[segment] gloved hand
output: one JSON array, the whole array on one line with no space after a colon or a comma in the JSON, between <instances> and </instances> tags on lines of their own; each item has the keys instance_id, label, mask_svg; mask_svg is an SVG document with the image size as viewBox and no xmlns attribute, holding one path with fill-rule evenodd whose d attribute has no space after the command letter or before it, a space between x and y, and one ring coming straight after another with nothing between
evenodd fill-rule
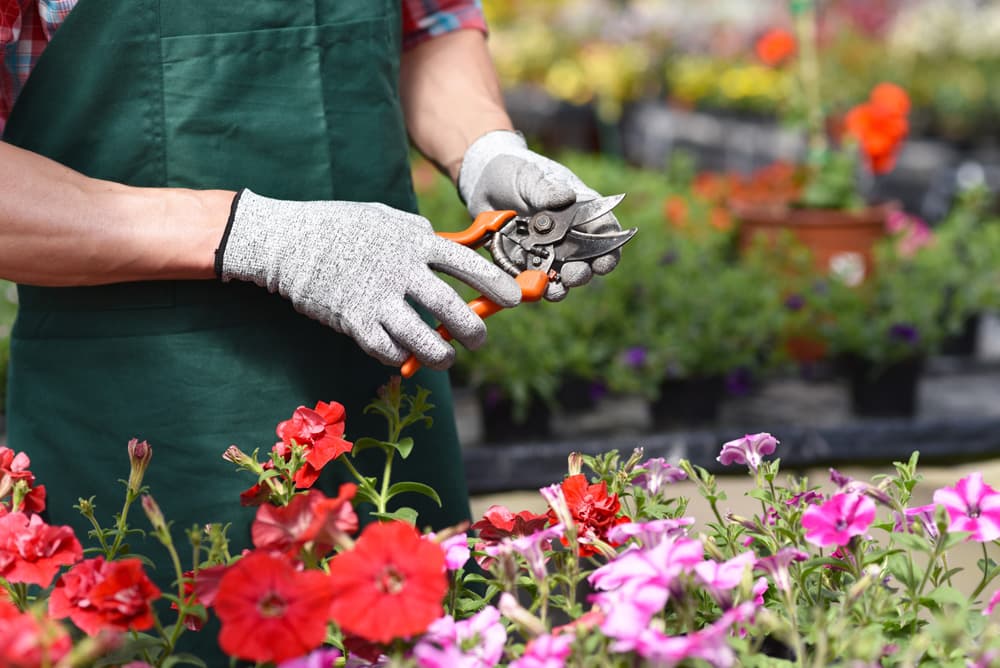
<instances>
[{"instance_id":1,"label":"gloved hand","mask_svg":"<svg viewBox=\"0 0 1000 668\"><path fill-rule=\"evenodd\" d=\"M477 139L465 152L459 174L458 184L461 195L473 217L485 210L514 210L530 215L540 210L564 208L578 200L583 201L601 197L597 192L588 187L566 167L529 150L523 137L518 133L507 131L492 131ZM620 250L588 261L567 262L560 271L562 282L550 282L545 297L553 302L565 298L567 289L585 284L596 274L606 274L614 269L620 259ZM622 230L614 214L609 213L579 228L588 233L604 233Z\"/></svg>"},{"instance_id":2,"label":"gloved hand","mask_svg":"<svg viewBox=\"0 0 1000 668\"><path fill-rule=\"evenodd\" d=\"M333 201L296 202L265 198L245 189L237 195L228 229L216 254L216 272L223 281L246 280L290 299L296 310L352 337L365 352L385 363L400 366L412 353L425 367L446 368L454 361L455 352L404 299L409 297L426 307L463 345L475 349L486 340L486 326L453 289L432 272L432 268L454 276L506 308L520 303L521 291L515 279L475 251L435 235L427 219L380 204Z\"/></svg>"}]
</instances>

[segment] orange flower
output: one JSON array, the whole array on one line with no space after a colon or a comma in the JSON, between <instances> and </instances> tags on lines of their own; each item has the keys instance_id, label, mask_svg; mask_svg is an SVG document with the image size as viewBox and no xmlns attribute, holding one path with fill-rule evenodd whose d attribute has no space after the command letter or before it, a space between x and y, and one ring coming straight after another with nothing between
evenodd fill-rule
<instances>
[{"instance_id":1,"label":"orange flower","mask_svg":"<svg viewBox=\"0 0 1000 668\"><path fill-rule=\"evenodd\" d=\"M769 66L778 66L794 55L798 46L795 37L787 30L780 28L774 28L763 34L755 45L755 52L762 62Z\"/></svg>"},{"instance_id":2,"label":"orange flower","mask_svg":"<svg viewBox=\"0 0 1000 668\"><path fill-rule=\"evenodd\" d=\"M877 174L890 172L895 164L897 152L909 129L906 112L909 108L909 101L904 91L891 84L880 84L873 92L868 102L860 104L849 111L845 119L845 127L847 134L854 136L859 142L873 172Z\"/></svg>"},{"instance_id":3,"label":"orange flower","mask_svg":"<svg viewBox=\"0 0 1000 668\"><path fill-rule=\"evenodd\" d=\"M904 89L895 84L884 82L875 86L871 92L869 100L872 104L903 117L907 115L910 109L911 104L908 95Z\"/></svg>"},{"instance_id":4,"label":"orange flower","mask_svg":"<svg viewBox=\"0 0 1000 668\"><path fill-rule=\"evenodd\" d=\"M668 222L675 227L682 228L686 225L688 213L688 206L687 201L683 196L674 194L667 197L664 203L664 215Z\"/></svg>"},{"instance_id":5,"label":"orange flower","mask_svg":"<svg viewBox=\"0 0 1000 668\"><path fill-rule=\"evenodd\" d=\"M716 229L723 232L729 231L732 227L733 223L732 216L727 208L720 206L711 208L709 221L712 226Z\"/></svg>"}]
</instances>

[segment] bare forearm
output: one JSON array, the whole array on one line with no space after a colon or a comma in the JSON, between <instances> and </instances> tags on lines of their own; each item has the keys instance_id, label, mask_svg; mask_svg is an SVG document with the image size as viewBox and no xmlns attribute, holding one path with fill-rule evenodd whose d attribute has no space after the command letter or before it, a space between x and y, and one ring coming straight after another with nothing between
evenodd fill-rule
<instances>
[{"instance_id":1,"label":"bare forearm","mask_svg":"<svg viewBox=\"0 0 1000 668\"><path fill-rule=\"evenodd\" d=\"M48 159L0 142L0 278L38 285L55 286L76 286L140 280L173 279L201 279L213 277L214 251L225 227L234 193L225 191L199 191L180 189L136 188L89 178Z\"/></svg>"},{"instance_id":2,"label":"bare forearm","mask_svg":"<svg viewBox=\"0 0 1000 668\"><path fill-rule=\"evenodd\" d=\"M426 41L403 55L401 73L401 91L407 125L412 141L423 154L446 170L452 179L456 181L462 157L470 144L488 131L513 128L505 110L500 87L487 47L485 37L476 30L460 30Z\"/></svg>"}]
</instances>

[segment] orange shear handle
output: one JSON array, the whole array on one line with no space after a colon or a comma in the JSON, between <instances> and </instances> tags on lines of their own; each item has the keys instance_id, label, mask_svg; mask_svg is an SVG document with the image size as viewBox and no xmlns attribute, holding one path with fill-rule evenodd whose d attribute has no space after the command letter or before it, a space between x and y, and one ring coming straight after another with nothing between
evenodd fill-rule
<instances>
[{"instance_id":1,"label":"orange shear handle","mask_svg":"<svg viewBox=\"0 0 1000 668\"><path fill-rule=\"evenodd\" d=\"M439 236L470 247L478 247L488 233L496 233L508 221L517 214L513 211L487 211L479 214L468 229L454 233L439 233ZM545 293L549 280L546 272L535 270L526 270L514 278L521 287L522 301L539 301ZM484 319L504 308L486 297L481 296L469 302L468 306L479 316ZM413 355L401 366L401 376L410 378L422 365ZM450 341L453 337L444 325L439 325L436 330L445 341Z\"/></svg>"}]
</instances>

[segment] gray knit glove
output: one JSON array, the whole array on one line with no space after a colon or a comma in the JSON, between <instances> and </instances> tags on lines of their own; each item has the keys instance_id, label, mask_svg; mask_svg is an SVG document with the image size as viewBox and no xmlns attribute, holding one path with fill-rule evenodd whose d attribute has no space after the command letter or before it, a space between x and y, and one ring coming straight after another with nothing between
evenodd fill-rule
<instances>
[{"instance_id":1,"label":"gray knit glove","mask_svg":"<svg viewBox=\"0 0 1000 668\"><path fill-rule=\"evenodd\" d=\"M527 215L540 210L564 208L579 199L583 201L601 197L598 193L585 185L574 173L564 166L529 150L522 135L508 131L493 131L480 137L466 150L460 170L458 182L460 192L472 216L486 210L501 210L512 209ZM549 283L545 297L553 302L566 297L566 289L586 284L594 274L606 274L614 269L620 259L620 251L616 251L592 260L566 263L560 270L562 281ZM609 213L581 227L583 231L591 233L604 233L622 230L614 214Z\"/></svg>"},{"instance_id":2,"label":"gray knit glove","mask_svg":"<svg viewBox=\"0 0 1000 668\"><path fill-rule=\"evenodd\" d=\"M426 367L446 368L454 361L455 351L405 302L408 297L427 308L463 345L475 349L486 340L486 326L457 293L431 270L438 270L458 278L502 306L509 307L519 304L521 292L515 280L479 253L435 235L427 219L380 204L331 201L300 202L269 199L244 189L236 197L228 231L217 253L216 270L222 281L238 280L251 282L290 299L296 310L354 338L365 352L387 364L399 366L412 354Z\"/></svg>"}]
</instances>

